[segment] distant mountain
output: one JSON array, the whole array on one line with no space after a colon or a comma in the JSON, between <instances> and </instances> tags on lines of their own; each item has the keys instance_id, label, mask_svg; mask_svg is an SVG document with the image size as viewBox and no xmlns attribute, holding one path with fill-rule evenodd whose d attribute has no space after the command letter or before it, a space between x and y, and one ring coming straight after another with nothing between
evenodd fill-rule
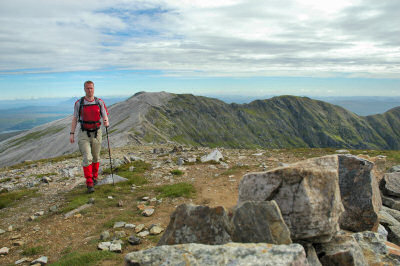
<instances>
[{"instance_id":1,"label":"distant mountain","mask_svg":"<svg viewBox=\"0 0 400 266\"><path fill-rule=\"evenodd\" d=\"M111 126L109 131L113 148L131 144L139 144L153 142L166 142L170 141L194 145L219 146L246 148L328 147L363 149L400 149L400 106L383 114L361 117L341 107L305 97L281 96L265 100L257 100L247 104L228 104L217 99L187 94L173 94L164 92L154 93L140 92L122 102L117 103L109 108ZM77 145L69 143L71 116L32 129L24 133L0 142L0 166L12 164L24 160L46 158L77 151Z\"/></svg>"}]
</instances>

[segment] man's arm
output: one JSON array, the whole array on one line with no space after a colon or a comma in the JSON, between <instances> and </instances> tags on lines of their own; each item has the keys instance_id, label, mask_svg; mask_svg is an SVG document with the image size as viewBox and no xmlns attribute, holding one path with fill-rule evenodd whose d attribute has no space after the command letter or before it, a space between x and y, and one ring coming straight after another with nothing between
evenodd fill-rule
<instances>
[{"instance_id":1,"label":"man's arm","mask_svg":"<svg viewBox=\"0 0 400 266\"><path fill-rule=\"evenodd\" d=\"M77 118L74 116L73 116L71 125L70 138L70 143L74 143L74 134L71 133L75 133L75 131L77 123Z\"/></svg>"}]
</instances>

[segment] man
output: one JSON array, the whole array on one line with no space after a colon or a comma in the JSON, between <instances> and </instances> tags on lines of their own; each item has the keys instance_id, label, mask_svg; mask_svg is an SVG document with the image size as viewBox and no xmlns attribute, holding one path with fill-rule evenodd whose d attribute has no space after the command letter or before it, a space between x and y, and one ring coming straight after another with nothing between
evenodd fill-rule
<instances>
[{"instance_id":1,"label":"man","mask_svg":"<svg viewBox=\"0 0 400 266\"><path fill-rule=\"evenodd\" d=\"M79 149L83 157L83 170L86 181L87 188L88 193L94 193L94 186L97 182L100 158L100 154L102 138L102 132L100 128L101 124L101 117L103 120L104 127L109 127L108 115L108 111L105 104L101 99L94 97L94 83L91 81L85 81L84 86L85 96L75 102L74 113L71 126L70 139L71 144L75 142L75 131L78 121L80 124L80 130L78 130L78 143Z\"/></svg>"}]
</instances>

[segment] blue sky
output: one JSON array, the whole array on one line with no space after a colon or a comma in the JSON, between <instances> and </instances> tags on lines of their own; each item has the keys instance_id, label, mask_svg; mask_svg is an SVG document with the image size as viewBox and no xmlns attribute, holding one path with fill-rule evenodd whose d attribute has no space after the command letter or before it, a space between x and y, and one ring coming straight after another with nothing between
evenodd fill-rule
<instances>
[{"instance_id":1,"label":"blue sky","mask_svg":"<svg viewBox=\"0 0 400 266\"><path fill-rule=\"evenodd\" d=\"M169 1L154 0L138 1L120 0L82 1L43 0L39 1L17 0L2 0L0 6L0 99L10 99L40 97L65 97L82 95L83 82L89 79L95 82L97 95L130 95L140 91L166 91L178 93L237 95L277 95L288 94L314 96L400 96L400 30L400 1L348 0L325 1L303 0L255 0L187 1L183 0Z\"/></svg>"}]
</instances>

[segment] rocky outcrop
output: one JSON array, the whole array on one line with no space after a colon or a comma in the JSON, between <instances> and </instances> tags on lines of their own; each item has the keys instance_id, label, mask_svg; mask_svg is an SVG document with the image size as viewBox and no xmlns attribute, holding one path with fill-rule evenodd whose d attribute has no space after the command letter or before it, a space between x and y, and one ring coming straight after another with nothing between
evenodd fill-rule
<instances>
[{"instance_id":1,"label":"rocky outcrop","mask_svg":"<svg viewBox=\"0 0 400 266\"><path fill-rule=\"evenodd\" d=\"M380 188L384 195L391 196L399 198L400 196L400 172L395 172L391 173L386 173L383 178L380 182Z\"/></svg>"},{"instance_id":2,"label":"rocky outcrop","mask_svg":"<svg viewBox=\"0 0 400 266\"><path fill-rule=\"evenodd\" d=\"M341 201L338 178L338 157L334 155L317 158L314 158L284 167L274 169L266 172L246 174L242 179L239 186L239 197L238 204L247 201L258 201L275 200L290 231L292 240L302 240L315 243L322 242L328 242L339 229L338 219L343 211L343 205Z\"/></svg>"},{"instance_id":3,"label":"rocky outcrop","mask_svg":"<svg viewBox=\"0 0 400 266\"><path fill-rule=\"evenodd\" d=\"M253 244L230 243L223 245L219 245L215 246L198 244L187 244L168 246L160 246L145 250L130 253L125 256L126 265L152 265L156 266L161 265L240 265L247 266L260 265L267 266L294 265L299 266L308 265L305 253L303 248L300 244L282 245L272 245L264 243Z\"/></svg>"},{"instance_id":4,"label":"rocky outcrop","mask_svg":"<svg viewBox=\"0 0 400 266\"><path fill-rule=\"evenodd\" d=\"M247 243L261 243L284 244L291 244L292 242L290 238L290 232L283 219L278 206L275 201L265 202L252 202L248 201L239 204L234 211L232 220L234 228L232 239L234 242Z\"/></svg>"},{"instance_id":5,"label":"rocky outcrop","mask_svg":"<svg viewBox=\"0 0 400 266\"><path fill-rule=\"evenodd\" d=\"M351 155L338 155L339 165L339 182L341 198L345 210L339 219L340 228L356 232L371 230L376 231L379 224L378 213L382 205L379 189L376 179L372 171L374 165L370 161Z\"/></svg>"},{"instance_id":6,"label":"rocky outcrop","mask_svg":"<svg viewBox=\"0 0 400 266\"><path fill-rule=\"evenodd\" d=\"M198 206L186 204L179 205L171 216L169 225L157 245L169 245L189 243L197 243L213 245L219 245L231 242L232 227L230 223L229 218L224 208L222 207L211 208L206 206Z\"/></svg>"}]
</instances>

